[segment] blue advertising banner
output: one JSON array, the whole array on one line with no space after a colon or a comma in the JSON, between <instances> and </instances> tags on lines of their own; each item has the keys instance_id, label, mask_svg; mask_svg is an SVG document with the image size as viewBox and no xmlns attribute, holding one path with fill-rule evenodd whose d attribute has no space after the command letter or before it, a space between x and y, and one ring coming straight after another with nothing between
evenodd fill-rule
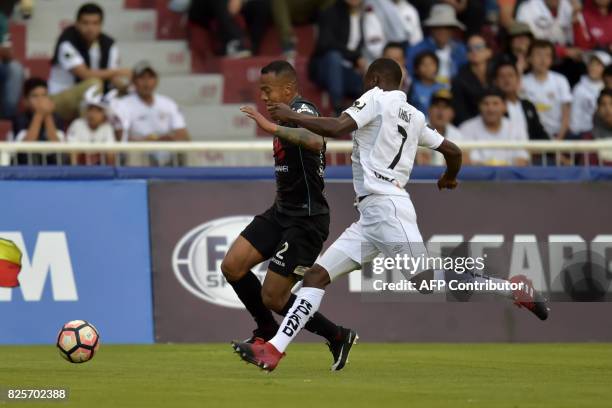
<instances>
[{"instance_id":1,"label":"blue advertising banner","mask_svg":"<svg viewBox=\"0 0 612 408\"><path fill-rule=\"evenodd\" d=\"M77 319L90 321L99 329L102 343L153 343L153 327L147 194L146 181L6 181L0 182L0 238L12 240L22 250L22 269L19 275L20 286L15 288L0 288L0 344L49 344L54 342L61 326L66 322Z\"/></svg>"}]
</instances>

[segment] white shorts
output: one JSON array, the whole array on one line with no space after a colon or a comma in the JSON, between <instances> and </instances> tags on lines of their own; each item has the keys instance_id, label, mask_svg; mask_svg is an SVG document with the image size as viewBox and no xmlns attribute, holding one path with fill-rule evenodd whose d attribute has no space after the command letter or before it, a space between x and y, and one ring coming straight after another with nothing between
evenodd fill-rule
<instances>
[{"instance_id":1,"label":"white shorts","mask_svg":"<svg viewBox=\"0 0 612 408\"><path fill-rule=\"evenodd\" d=\"M316 263L326 269L332 281L341 276L359 268L363 262L370 262L380 253L392 257L398 254L407 254L411 256L418 256L426 252L421 235L418 228L415 210L409 196L369 195L358 204L360 215L359 220L346 229L341 235L327 250Z\"/></svg>"}]
</instances>

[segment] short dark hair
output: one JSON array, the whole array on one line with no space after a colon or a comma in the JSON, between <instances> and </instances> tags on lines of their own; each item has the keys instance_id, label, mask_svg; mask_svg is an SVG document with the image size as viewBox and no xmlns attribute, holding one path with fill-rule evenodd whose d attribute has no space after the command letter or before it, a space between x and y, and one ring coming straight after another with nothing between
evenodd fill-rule
<instances>
[{"instance_id":1,"label":"short dark hair","mask_svg":"<svg viewBox=\"0 0 612 408\"><path fill-rule=\"evenodd\" d=\"M599 106L602 102L604 97L611 97L612 99L612 89L608 88L604 88L600 93L597 99L597 105Z\"/></svg>"},{"instance_id":2,"label":"short dark hair","mask_svg":"<svg viewBox=\"0 0 612 408\"><path fill-rule=\"evenodd\" d=\"M293 66L288 62L284 60L277 60L268 64L261 69L261 74L267 74L272 73L278 76L282 75L286 75L293 80L297 82L297 74Z\"/></svg>"},{"instance_id":3,"label":"short dark hair","mask_svg":"<svg viewBox=\"0 0 612 408\"><path fill-rule=\"evenodd\" d=\"M479 100L479 104L483 102L485 98L493 96L494 97L498 97L503 100L505 100L505 96L504 94L499 88L495 87L487 87L480 96Z\"/></svg>"},{"instance_id":4,"label":"short dark hair","mask_svg":"<svg viewBox=\"0 0 612 408\"><path fill-rule=\"evenodd\" d=\"M533 40L530 46L528 52L528 54L530 57L535 49L549 48L551 51L553 58L555 57L556 51L554 44L551 41L542 39L537 39Z\"/></svg>"},{"instance_id":5,"label":"short dark hair","mask_svg":"<svg viewBox=\"0 0 612 408\"><path fill-rule=\"evenodd\" d=\"M507 67L511 67L519 77L521 75L520 74L516 64L509 60L506 59L499 62L495 65L494 72L494 78L496 78L499 74L499 72L502 68Z\"/></svg>"},{"instance_id":6,"label":"short dark hair","mask_svg":"<svg viewBox=\"0 0 612 408\"><path fill-rule=\"evenodd\" d=\"M388 42L385 46L383 50L383 54L389 49L394 48L401 49L403 54L405 55L406 49L405 45L403 43L399 42Z\"/></svg>"},{"instance_id":7,"label":"short dark hair","mask_svg":"<svg viewBox=\"0 0 612 408\"><path fill-rule=\"evenodd\" d=\"M29 78L24 82L23 87L23 96L28 97L31 92L35 89L39 87L44 87L46 90L48 87L47 83L44 79L36 77L31 77L33 78Z\"/></svg>"},{"instance_id":8,"label":"short dark hair","mask_svg":"<svg viewBox=\"0 0 612 408\"><path fill-rule=\"evenodd\" d=\"M419 67L422 63L425 58L432 58L435 62L439 70L439 59L435 52L431 51L424 51L418 54L417 54L414 60L414 67L415 75L419 75L415 73L417 72Z\"/></svg>"},{"instance_id":9,"label":"short dark hair","mask_svg":"<svg viewBox=\"0 0 612 408\"><path fill-rule=\"evenodd\" d=\"M77 22L83 15L90 14L94 14L99 15L101 20L105 19L104 18L104 11L99 5L95 3L85 3L78 9L76 18Z\"/></svg>"},{"instance_id":10,"label":"short dark hair","mask_svg":"<svg viewBox=\"0 0 612 408\"><path fill-rule=\"evenodd\" d=\"M378 74L383 80L389 84L399 85L401 83L403 74L402 70L398 63L391 59L387 58L378 58L372 62L368 69L366 76L374 74Z\"/></svg>"}]
</instances>

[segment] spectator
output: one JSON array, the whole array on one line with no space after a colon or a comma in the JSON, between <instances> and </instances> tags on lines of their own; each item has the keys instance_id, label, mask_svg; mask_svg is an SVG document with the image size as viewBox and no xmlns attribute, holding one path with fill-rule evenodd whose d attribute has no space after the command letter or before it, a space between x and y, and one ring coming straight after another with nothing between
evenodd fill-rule
<instances>
[{"instance_id":1,"label":"spectator","mask_svg":"<svg viewBox=\"0 0 612 408\"><path fill-rule=\"evenodd\" d=\"M515 64L520 74L523 75L528 68L527 55L531 44L533 40L533 35L528 25L520 22L514 22L508 29L507 43L505 53L496 59L498 63L505 61L510 61Z\"/></svg>"},{"instance_id":2,"label":"spectator","mask_svg":"<svg viewBox=\"0 0 612 408\"><path fill-rule=\"evenodd\" d=\"M594 48L606 49L612 53L612 0L585 0L583 10L574 23L573 28L575 45L583 49L596 49Z\"/></svg>"},{"instance_id":3,"label":"spectator","mask_svg":"<svg viewBox=\"0 0 612 408\"><path fill-rule=\"evenodd\" d=\"M61 131L62 125L61 119L54 112L54 104L48 95L47 83L43 80L39 78L31 78L25 81L23 90L25 111L14 117L12 123L12 141L17 142L41 142L45 141L60 142L65 140L65 134ZM61 164L61 156L54 154L36 154L18 153L14 164L24 165Z\"/></svg>"},{"instance_id":4,"label":"spectator","mask_svg":"<svg viewBox=\"0 0 612 408\"><path fill-rule=\"evenodd\" d=\"M612 89L612 64L611 64L606 67L604 71L603 76L604 85L606 89Z\"/></svg>"},{"instance_id":5,"label":"spectator","mask_svg":"<svg viewBox=\"0 0 612 408\"><path fill-rule=\"evenodd\" d=\"M83 116L73 121L69 127L67 133L67 143L80 143L111 144L115 142L115 136L113 128L108 119L107 111L109 106L108 102L101 93L98 93L95 85L86 92L83 102ZM104 164L113 165L115 162L114 154L110 153L104 154L104 161L101 154L82 154L72 153L71 158L71 164L84 164L91 165Z\"/></svg>"},{"instance_id":6,"label":"spectator","mask_svg":"<svg viewBox=\"0 0 612 408\"><path fill-rule=\"evenodd\" d=\"M597 101L597 110L594 119L594 126L591 135L586 137L588 138L612 140L612 89L604 89L600 94ZM612 165L612 150L600 150L598 153L600 159L604 165Z\"/></svg>"},{"instance_id":7,"label":"spectator","mask_svg":"<svg viewBox=\"0 0 612 408\"><path fill-rule=\"evenodd\" d=\"M499 90L488 88L482 95L479 105L480 115L465 122L460 127L460 131L465 140L488 141L512 141L523 142L529 140L525 128L511 121L504 116L506 109L503 93ZM471 164L480 165L508 165L523 166L528 164L529 154L524 150L496 149L489 148L472 150L469 156Z\"/></svg>"},{"instance_id":8,"label":"spectator","mask_svg":"<svg viewBox=\"0 0 612 408\"><path fill-rule=\"evenodd\" d=\"M423 40L423 35L419 16L417 11L407 0L368 0L366 3L366 10L364 18L364 38L368 59L371 61L382 56L385 44L389 42L400 43L411 46L415 45Z\"/></svg>"},{"instance_id":9,"label":"spectator","mask_svg":"<svg viewBox=\"0 0 612 408\"><path fill-rule=\"evenodd\" d=\"M223 52L227 57L240 58L247 57L253 54L257 54L269 20L269 0L207 0L205 1L192 1L188 14L191 21L206 28L211 29L211 22L215 21L216 30L223 44ZM251 50L247 49L246 36L236 20L238 14L242 15L246 23L251 44Z\"/></svg>"},{"instance_id":10,"label":"spectator","mask_svg":"<svg viewBox=\"0 0 612 408\"><path fill-rule=\"evenodd\" d=\"M503 62L496 66L494 80L495 86L503 92L506 103L507 115L511 122L525 129L530 140L548 140L549 138L541 122L535 106L528 100L519 98L519 94L521 86L519 72L516 65L509 62Z\"/></svg>"},{"instance_id":11,"label":"spectator","mask_svg":"<svg viewBox=\"0 0 612 408\"><path fill-rule=\"evenodd\" d=\"M516 16L516 20L528 24L532 32L536 38L548 40L555 44L567 45L573 43L573 35L572 22L574 10L570 0L527 0L518 6Z\"/></svg>"},{"instance_id":12,"label":"spectator","mask_svg":"<svg viewBox=\"0 0 612 408\"><path fill-rule=\"evenodd\" d=\"M590 131L593 126L593 116L597 107L597 100L600 93L604 87L603 74L605 67L612 62L612 58L604 51L595 51L587 55L587 75L582 76L581 81L573 88L570 122L570 128L572 133L577 136L582 133Z\"/></svg>"},{"instance_id":13,"label":"spectator","mask_svg":"<svg viewBox=\"0 0 612 408\"><path fill-rule=\"evenodd\" d=\"M564 139L569 131L570 113L572 97L568 80L562 75L550 70L554 56L554 46L551 42L544 40L534 40L529 52L529 61L532 71L523 77L522 81L523 93L536 107L541 121L550 139Z\"/></svg>"},{"instance_id":14,"label":"spectator","mask_svg":"<svg viewBox=\"0 0 612 408\"><path fill-rule=\"evenodd\" d=\"M477 34L473 34L467 39L468 51L468 63L462 67L456 77L452 80L453 105L455 112L455 123L459 124L479 114L478 102L485 89L490 85L489 74L489 62L492 56L492 52L488 47L483 37Z\"/></svg>"},{"instance_id":15,"label":"spectator","mask_svg":"<svg viewBox=\"0 0 612 408\"><path fill-rule=\"evenodd\" d=\"M356 98L362 93L362 78L366 68L366 61L360 52L363 42L361 23L363 15L361 4L361 0L337 0L335 4L321 13L318 23L318 38L314 54L309 65L309 71L312 80L328 92L334 110L338 115L345 107L343 101L345 97Z\"/></svg>"},{"instance_id":16,"label":"spectator","mask_svg":"<svg viewBox=\"0 0 612 408\"><path fill-rule=\"evenodd\" d=\"M62 33L58 39L55 47L49 81L49 91L56 106L56 112L66 121L71 120L78 115L81 101L84 94L91 86L96 86L101 92L103 88L108 88L111 84L117 87L125 87L131 70L119 68L119 52L114 39L101 32L104 15L103 11L97 4L88 3L81 6L77 13L75 25L67 27Z\"/></svg>"},{"instance_id":17,"label":"spectator","mask_svg":"<svg viewBox=\"0 0 612 408\"><path fill-rule=\"evenodd\" d=\"M288 58L295 57L296 53L295 51L297 40L293 30L292 24L306 24L315 22L320 12L334 4L334 0L271 0L272 14L275 24L278 30L283 54Z\"/></svg>"},{"instance_id":18,"label":"spectator","mask_svg":"<svg viewBox=\"0 0 612 408\"><path fill-rule=\"evenodd\" d=\"M436 81L439 63L438 58L434 52L429 51L425 51L417 56L414 63L415 69L415 78L412 83L408 95L408 102L426 115L428 114L429 107L432 95L446 86Z\"/></svg>"},{"instance_id":19,"label":"spectator","mask_svg":"<svg viewBox=\"0 0 612 408\"><path fill-rule=\"evenodd\" d=\"M118 125L123 135L123 141L184 141L189 139L183 115L179 111L177 104L169 98L155 93L158 83L158 75L148 61L141 61L133 68L133 83L136 91L124 97L113 104L113 108L118 118ZM148 161L150 165L163 166L170 165L172 157L165 152L151 154Z\"/></svg>"},{"instance_id":20,"label":"spectator","mask_svg":"<svg viewBox=\"0 0 612 408\"><path fill-rule=\"evenodd\" d=\"M454 117L454 111L452 105L452 93L447 89L441 89L433 95L431 101L428 112L429 118L429 125L439 132L443 136L447 139L453 142L459 142L464 139L459 129L452 124ZM432 160L425 159L423 164L427 163L433 165L440 166L444 165L444 158L440 153L428 150L421 153L421 157L430 153ZM465 163L469 162L469 154L464 152Z\"/></svg>"},{"instance_id":21,"label":"spectator","mask_svg":"<svg viewBox=\"0 0 612 408\"><path fill-rule=\"evenodd\" d=\"M408 96L410 84L410 78L406 70L406 64L405 47L402 45L404 44L391 42L386 44L382 56L393 60L399 64L402 70L402 79L401 90L405 92Z\"/></svg>"},{"instance_id":22,"label":"spectator","mask_svg":"<svg viewBox=\"0 0 612 408\"><path fill-rule=\"evenodd\" d=\"M0 11L0 118L9 118L16 114L24 77L23 67L17 61L13 59L12 50L12 44L10 38L8 16Z\"/></svg>"},{"instance_id":23,"label":"spectator","mask_svg":"<svg viewBox=\"0 0 612 408\"><path fill-rule=\"evenodd\" d=\"M414 60L417 55L424 51L431 51L435 52L439 60L439 64L438 81L445 84L450 84L451 78L455 76L459 69L467 60L467 53L465 45L461 42L454 40L453 35L456 29L465 30L465 26L457 20L454 8L447 4L437 4L431 8L430 17L423 22L424 27L428 29L428 36L421 42L415 46L409 48L407 55L407 63L408 70L412 75L414 72Z\"/></svg>"}]
</instances>

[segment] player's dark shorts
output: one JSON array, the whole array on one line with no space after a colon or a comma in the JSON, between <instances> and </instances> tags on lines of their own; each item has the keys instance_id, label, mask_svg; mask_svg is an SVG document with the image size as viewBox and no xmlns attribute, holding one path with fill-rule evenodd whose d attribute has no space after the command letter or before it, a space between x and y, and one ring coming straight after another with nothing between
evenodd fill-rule
<instances>
[{"instance_id":1,"label":"player's dark shorts","mask_svg":"<svg viewBox=\"0 0 612 408\"><path fill-rule=\"evenodd\" d=\"M275 205L255 218L240 234L253 245L266 259L270 259L268 269L284 276L291 276L295 271L296 267L308 267L312 266L322 250L323 244L329 235L329 214L323 214L311 216L291 216L278 212Z\"/></svg>"}]
</instances>

